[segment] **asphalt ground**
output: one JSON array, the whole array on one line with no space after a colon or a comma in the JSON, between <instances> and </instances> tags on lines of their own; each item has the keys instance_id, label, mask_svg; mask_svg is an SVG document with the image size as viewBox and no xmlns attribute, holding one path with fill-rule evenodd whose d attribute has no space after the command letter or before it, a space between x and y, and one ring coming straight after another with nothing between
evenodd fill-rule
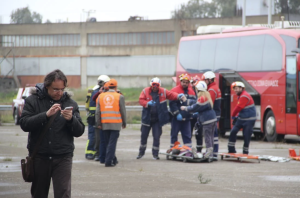
<instances>
[{"instance_id":1,"label":"asphalt ground","mask_svg":"<svg viewBox=\"0 0 300 198\"><path fill-rule=\"evenodd\" d=\"M140 137L140 125L132 125L121 131L117 147L117 155L119 163L115 168L106 167L98 162L86 160L84 153L87 137L87 127L83 136L75 139L75 151L73 159L72 178L72 197L185 197L213 197L231 198L240 197L246 198L259 197L281 197L290 198L299 197L300 191L300 161L277 162L250 160L241 162L230 159L226 159L211 163L195 163L167 160L165 156L160 155L161 160L153 160L151 152L152 142L152 135L149 136L146 154L142 159L137 160ZM27 155L27 134L22 131L19 126L0 126L0 197L13 198L19 198L30 197L30 184L23 181L20 170L20 160ZM250 145L250 154L257 155L268 155L284 157L288 157L288 148L295 148L298 155L300 147L300 138L296 136L288 136L285 143L271 143L259 141L252 139ZM168 150L170 138L170 126L165 126L162 134L160 152ZM226 138L220 138L220 152L227 152L228 133ZM238 153L242 151L243 141L240 134L236 145ZM198 177L201 173L202 181L211 180L206 184L202 184ZM51 185L48 197L53 197L53 190ZM193 137L193 147L196 141Z\"/></svg>"}]
</instances>

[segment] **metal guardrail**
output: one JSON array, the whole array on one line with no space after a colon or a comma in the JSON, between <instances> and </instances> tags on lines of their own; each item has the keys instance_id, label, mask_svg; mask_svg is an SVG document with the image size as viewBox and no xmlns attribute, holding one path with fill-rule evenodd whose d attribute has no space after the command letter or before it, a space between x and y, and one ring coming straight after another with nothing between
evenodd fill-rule
<instances>
[{"instance_id":1,"label":"metal guardrail","mask_svg":"<svg viewBox=\"0 0 300 198\"><path fill-rule=\"evenodd\" d=\"M7 111L12 110L12 105L0 105L0 111Z\"/></svg>"},{"instance_id":2,"label":"metal guardrail","mask_svg":"<svg viewBox=\"0 0 300 198\"><path fill-rule=\"evenodd\" d=\"M126 111L142 111L142 106L126 106ZM0 111L8 111L12 110L12 106L10 105L0 105ZM79 105L79 111L85 111L85 106L83 105Z\"/></svg>"}]
</instances>

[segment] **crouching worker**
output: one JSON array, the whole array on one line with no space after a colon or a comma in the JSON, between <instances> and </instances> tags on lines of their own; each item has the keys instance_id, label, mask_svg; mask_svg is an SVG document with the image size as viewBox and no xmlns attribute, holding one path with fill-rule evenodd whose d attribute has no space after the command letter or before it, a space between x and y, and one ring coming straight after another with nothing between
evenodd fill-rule
<instances>
[{"instance_id":1,"label":"crouching worker","mask_svg":"<svg viewBox=\"0 0 300 198\"><path fill-rule=\"evenodd\" d=\"M207 86L205 82L204 81L200 81L196 84L197 94L198 98L196 103L190 106L181 106L181 110L184 110L190 112L198 112L198 121L202 128L205 138L206 150L207 148L205 155L204 153L204 158L213 158L213 154L214 134L215 128L217 124L217 118L214 110L213 109L213 104L209 93L207 90ZM195 100L188 100L188 104L193 103L194 103Z\"/></svg>"},{"instance_id":2,"label":"crouching worker","mask_svg":"<svg viewBox=\"0 0 300 198\"><path fill-rule=\"evenodd\" d=\"M139 153L137 159L142 158L145 152L147 145L147 140L149 133L152 127L153 144L152 151L153 159L159 160L158 153L159 153L160 137L162 133L162 126L169 122L169 114L167 106L167 99L172 100L177 100L179 95L177 93L169 91L161 87L161 83L160 79L156 77L150 81L150 87L146 87L141 93L139 98L139 102L141 106L143 106L142 114L141 137L141 144L139 149Z\"/></svg>"}]
</instances>

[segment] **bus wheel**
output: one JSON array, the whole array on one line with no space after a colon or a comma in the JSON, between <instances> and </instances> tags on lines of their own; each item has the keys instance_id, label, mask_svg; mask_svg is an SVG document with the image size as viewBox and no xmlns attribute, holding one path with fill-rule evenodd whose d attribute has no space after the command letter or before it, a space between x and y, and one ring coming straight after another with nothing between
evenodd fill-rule
<instances>
[{"instance_id":1,"label":"bus wheel","mask_svg":"<svg viewBox=\"0 0 300 198\"><path fill-rule=\"evenodd\" d=\"M277 138L278 134L276 132L276 123L274 115L272 111L269 111L266 116L264 122L264 131L266 139L269 142L273 142L277 141Z\"/></svg>"}]
</instances>

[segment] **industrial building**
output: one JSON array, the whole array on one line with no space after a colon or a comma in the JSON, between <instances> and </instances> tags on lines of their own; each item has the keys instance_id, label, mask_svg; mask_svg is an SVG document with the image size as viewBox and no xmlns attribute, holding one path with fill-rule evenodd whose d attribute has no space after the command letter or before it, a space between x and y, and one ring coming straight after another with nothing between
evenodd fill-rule
<instances>
[{"instance_id":1,"label":"industrial building","mask_svg":"<svg viewBox=\"0 0 300 198\"><path fill-rule=\"evenodd\" d=\"M18 86L13 79L13 77L19 80L21 86L42 82L45 75L49 72L55 69L60 69L67 75L69 87L80 88L86 88L94 85L98 76L102 74L105 74L118 80L120 87L141 87L149 85L150 79L156 76L162 79L162 86L172 85L172 78L175 74L176 60L178 45L179 41L182 36L190 36L195 35L198 27L208 25L242 25L242 17L231 17L229 18L218 18L153 20L139 20L108 22L55 23L35 24L0 24L0 76L1 84L7 84L7 86ZM268 19L267 16L247 16L246 21L247 24L267 23ZM280 21L280 16L274 15L271 21Z\"/></svg>"}]
</instances>

